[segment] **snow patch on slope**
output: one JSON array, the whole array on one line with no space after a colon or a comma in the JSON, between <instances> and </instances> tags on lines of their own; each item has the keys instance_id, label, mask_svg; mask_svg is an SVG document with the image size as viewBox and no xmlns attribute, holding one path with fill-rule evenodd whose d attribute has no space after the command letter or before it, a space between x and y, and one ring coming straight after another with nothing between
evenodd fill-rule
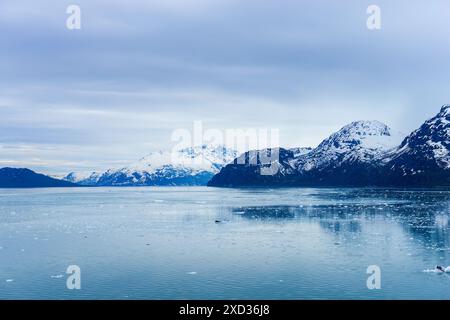
<instances>
[{"instance_id":1,"label":"snow patch on slope","mask_svg":"<svg viewBox=\"0 0 450 320\"><path fill-rule=\"evenodd\" d=\"M436 116L428 120L419 128L414 131L404 139L400 146L388 154L383 161L385 163L403 158L414 158L420 155L421 159L436 163L440 168L450 168L450 105L444 105Z\"/></svg>"},{"instance_id":2,"label":"snow patch on slope","mask_svg":"<svg viewBox=\"0 0 450 320\"><path fill-rule=\"evenodd\" d=\"M329 166L338 167L344 163L363 162L367 163L380 156L389 150L394 148L399 145L403 137L401 133L394 132L386 125L378 121L355 121L345 126L325 140L315 149L297 163L298 171L309 171L318 168L323 168Z\"/></svg>"},{"instance_id":3,"label":"snow patch on slope","mask_svg":"<svg viewBox=\"0 0 450 320\"><path fill-rule=\"evenodd\" d=\"M64 180L71 181L76 181L81 184L90 185L157 185L196 184L219 172L222 167L233 160L236 156L236 152L228 149L222 146L213 146L201 145L171 152L157 151L149 154L138 161L128 166L116 169L112 168L107 170L103 173L71 173L66 176ZM185 183L182 179L186 179Z\"/></svg>"}]
</instances>

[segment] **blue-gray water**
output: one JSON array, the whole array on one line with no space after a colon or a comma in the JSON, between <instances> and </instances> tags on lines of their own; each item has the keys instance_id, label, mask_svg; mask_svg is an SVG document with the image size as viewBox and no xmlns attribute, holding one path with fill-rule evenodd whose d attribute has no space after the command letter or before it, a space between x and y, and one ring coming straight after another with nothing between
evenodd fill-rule
<instances>
[{"instance_id":1,"label":"blue-gray water","mask_svg":"<svg viewBox=\"0 0 450 320\"><path fill-rule=\"evenodd\" d=\"M450 299L450 275L424 271L438 265L450 265L449 211L450 192L442 190L334 189L232 189L163 187L159 188L98 188L11 190L0 190L0 299L7 299L223 299ZM81 290L67 290L65 269L70 265L78 265L81 269ZM368 265L378 265L381 269L381 290L369 290L366 285Z\"/></svg>"}]
</instances>

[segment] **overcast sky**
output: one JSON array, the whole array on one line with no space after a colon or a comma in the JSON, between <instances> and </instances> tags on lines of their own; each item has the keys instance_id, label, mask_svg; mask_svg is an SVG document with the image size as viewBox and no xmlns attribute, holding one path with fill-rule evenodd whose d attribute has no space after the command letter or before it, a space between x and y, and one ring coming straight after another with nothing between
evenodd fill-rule
<instances>
[{"instance_id":1,"label":"overcast sky","mask_svg":"<svg viewBox=\"0 0 450 320\"><path fill-rule=\"evenodd\" d=\"M222 130L237 128L279 128L281 146L315 146L330 134L353 120L379 120L400 131L407 133L438 112L441 105L450 103L450 1L379 1L187 0L63 1L31 0L27 1L1 0L0 5L0 166L29 167L41 172L54 173L115 167L134 161L155 149L172 149L171 133L178 128L192 129L193 121L202 121L204 127ZM81 30L66 29L67 8L71 3L81 7ZM368 30L366 9L371 3L381 7L381 30Z\"/></svg>"}]
</instances>

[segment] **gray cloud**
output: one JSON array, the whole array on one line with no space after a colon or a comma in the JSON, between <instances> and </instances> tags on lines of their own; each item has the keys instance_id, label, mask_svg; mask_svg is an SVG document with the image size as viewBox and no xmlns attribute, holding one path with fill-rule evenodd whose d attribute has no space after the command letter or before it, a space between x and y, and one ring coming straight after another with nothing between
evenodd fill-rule
<instances>
[{"instance_id":1,"label":"gray cloud","mask_svg":"<svg viewBox=\"0 0 450 320\"><path fill-rule=\"evenodd\" d=\"M448 1L377 1L382 13L382 30L369 32L366 27L366 7L372 3L361 1L239 1L235 0L75 1L82 10L82 30L70 31L65 28L66 7L73 2L41 0L19 1L5 0L0 5L0 26L3 44L0 48L0 142L1 148L0 166L16 163L51 172L60 172L71 166L78 168L109 166L135 159L153 149L171 148L170 135L177 128L191 128L194 120L202 120L206 126L220 129L250 127L271 127L280 129L282 146L315 145L333 131L353 120L378 119L406 133L438 111L440 105L450 102L448 96L450 65L447 21L450 8Z\"/></svg>"}]
</instances>

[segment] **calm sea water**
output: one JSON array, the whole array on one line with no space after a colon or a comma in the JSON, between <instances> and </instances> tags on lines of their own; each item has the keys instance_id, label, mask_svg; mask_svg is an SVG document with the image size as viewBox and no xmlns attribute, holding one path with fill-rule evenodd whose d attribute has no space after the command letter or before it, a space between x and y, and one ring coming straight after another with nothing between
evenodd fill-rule
<instances>
[{"instance_id":1,"label":"calm sea water","mask_svg":"<svg viewBox=\"0 0 450 320\"><path fill-rule=\"evenodd\" d=\"M449 217L450 191L441 190L342 189L232 189L164 187L160 188L98 188L11 190L0 189L0 299L273 299L450 299L450 275L427 271L437 265L450 265ZM81 290L68 290L66 269L70 264L81 267ZM369 290L366 285L368 265L378 265L381 270L381 290Z\"/></svg>"}]
</instances>

